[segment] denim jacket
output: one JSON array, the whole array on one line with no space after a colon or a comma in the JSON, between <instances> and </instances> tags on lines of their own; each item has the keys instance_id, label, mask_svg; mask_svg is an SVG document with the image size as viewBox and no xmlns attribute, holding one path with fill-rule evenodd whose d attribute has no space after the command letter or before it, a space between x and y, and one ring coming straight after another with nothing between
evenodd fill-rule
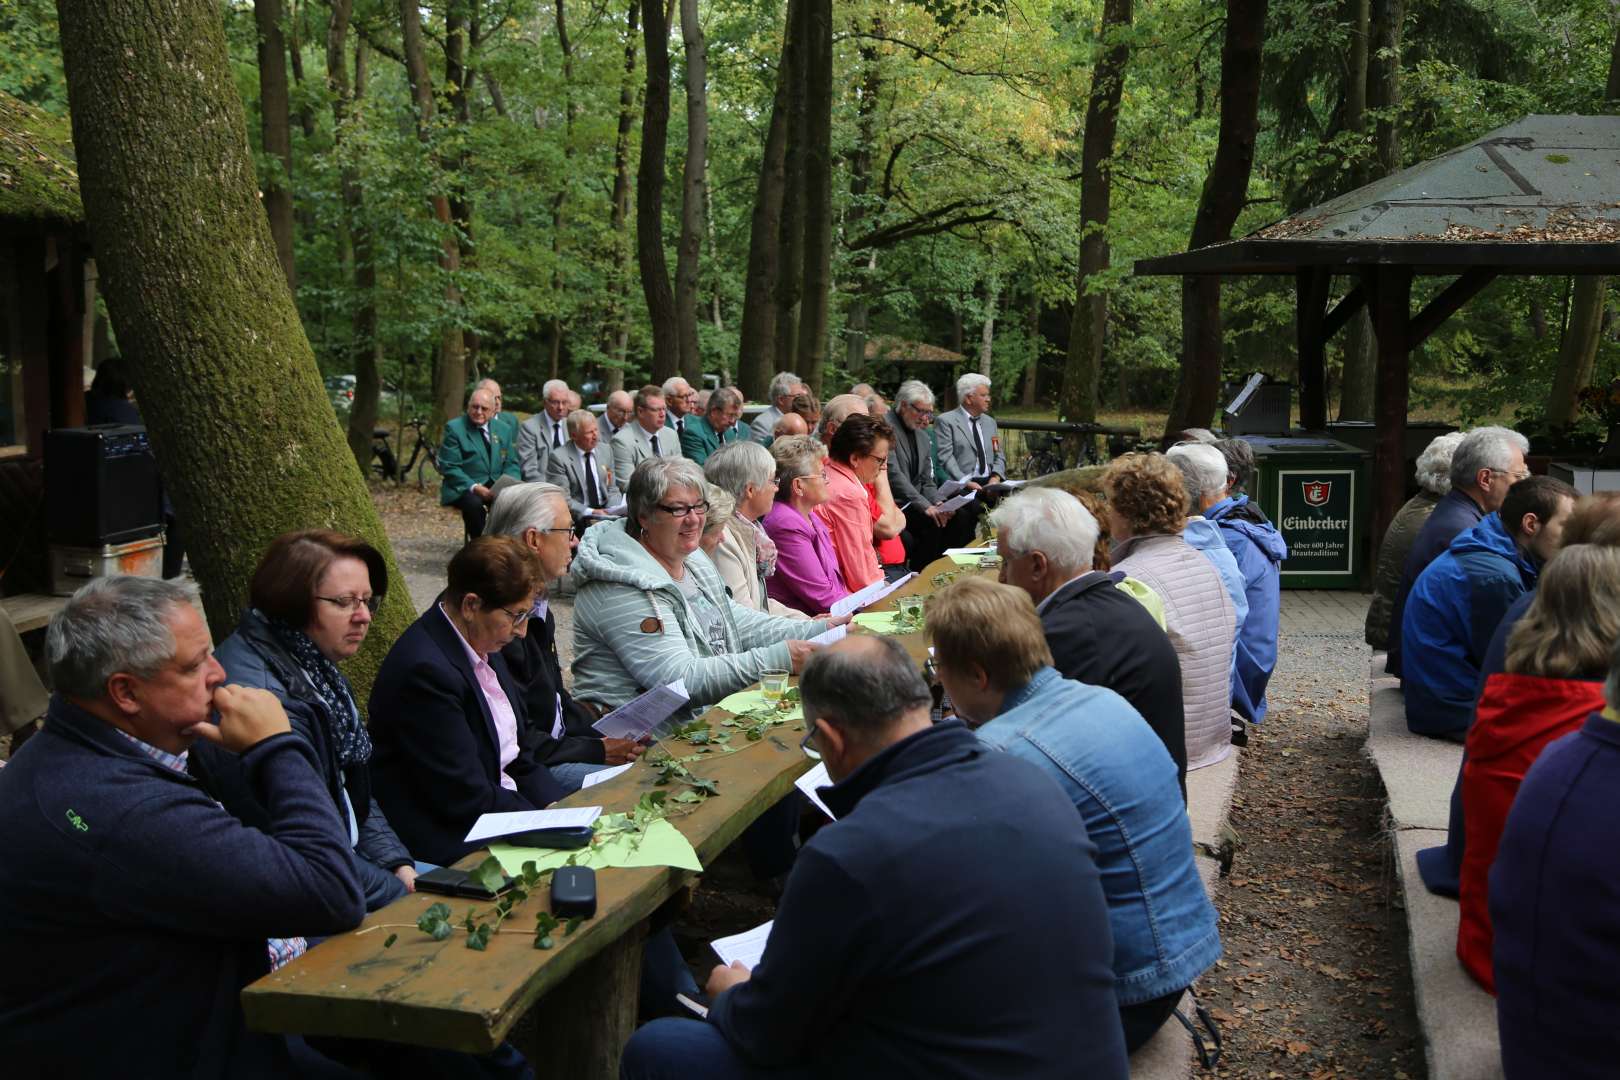
<instances>
[{"instance_id":1,"label":"denim jacket","mask_svg":"<svg viewBox=\"0 0 1620 1080\"><path fill-rule=\"evenodd\" d=\"M1175 766L1163 744L1129 703L1109 689L1063 679L1054 668L1044 667L1022 688L1007 694L1000 714L976 732L983 743L1037 764L1056 780L1078 809L1097 853L1113 933L1116 991L1121 1007L1141 1003L1185 988L1222 955L1216 913L1196 872L1190 826L1178 786Z\"/></svg>"}]
</instances>

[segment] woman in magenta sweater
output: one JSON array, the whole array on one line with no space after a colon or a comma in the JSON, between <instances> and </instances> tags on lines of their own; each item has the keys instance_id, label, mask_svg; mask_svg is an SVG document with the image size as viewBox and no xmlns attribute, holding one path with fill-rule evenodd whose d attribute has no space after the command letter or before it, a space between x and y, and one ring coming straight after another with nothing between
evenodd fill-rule
<instances>
[{"instance_id":1,"label":"woman in magenta sweater","mask_svg":"<svg viewBox=\"0 0 1620 1080\"><path fill-rule=\"evenodd\" d=\"M834 602L849 594L840 572L836 551L826 525L810 511L830 498L825 470L826 448L810 436L787 436L774 441L770 449L777 463L778 487L775 504L760 522L777 549L777 571L767 582L767 595L781 603L808 614L828 612Z\"/></svg>"}]
</instances>

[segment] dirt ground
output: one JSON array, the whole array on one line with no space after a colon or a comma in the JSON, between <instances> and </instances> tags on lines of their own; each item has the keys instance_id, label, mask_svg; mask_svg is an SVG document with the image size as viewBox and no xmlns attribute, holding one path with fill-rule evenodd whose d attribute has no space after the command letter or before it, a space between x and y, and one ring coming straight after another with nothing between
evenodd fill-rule
<instances>
[{"instance_id":1,"label":"dirt ground","mask_svg":"<svg viewBox=\"0 0 1620 1080\"><path fill-rule=\"evenodd\" d=\"M1218 894L1225 958L1199 982L1201 995L1224 1031L1225 1055L1214 1076L1268 1080L1343 1078L1416 1080L1426 1073L1409 976L1405 922L1383 825L1384 791L1362 748L1367 732L1366 658L1355 601L1341 596L1331 605L1319 606L1306 594L1285 593L1280 666L1270 688L1271 714L1252 737L1242 763L1230 822L1239 840L1233 865ZM706 872L689 906L674 923L676 938L701 982L715 961L707 942L752 927L773 916L774 886L755 881L733 851ZM416 603L423 609L442 585L444 564L461 539L460 518L409 487L376 491L376 499ZM571 652L571 601L555 598L565 668Z\"/></svg>"}]
</instances>

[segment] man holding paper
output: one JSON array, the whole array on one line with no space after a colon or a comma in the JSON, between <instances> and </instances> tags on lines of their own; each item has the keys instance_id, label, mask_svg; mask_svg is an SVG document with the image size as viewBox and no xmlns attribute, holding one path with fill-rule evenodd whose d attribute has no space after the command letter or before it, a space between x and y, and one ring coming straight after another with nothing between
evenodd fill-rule
<instances>
[{"instance_id":1,"label":"man holding paper","mask_svg":"<svg viewBox=\"0 0 1620 1080\"><path fill-rule=\"evenodd\" d=\"M995 419L989 415L991 379L977 373L968 373L957 379L956 392L960 407L939 417L934 431L941 464L950 477L969 478L974 482L970 485L976 491L981 483L996 483L1006 476L1006 462Z\"/></svg>"},{"instance_id":2,"label":"man holding paper","mask_svg":"<svg viewBox=\"0 0 1620 1080\"><path fill-rule=\"evenodd\" d=\"M930 429L934 422L934 396L931 388L918 380L908 380L896 392L894 408L885 419L895 436L887 459L887 473L894 499L905 515L906 528L902 536L911 569L920 571L947 547L963 545L973 537L977 507L970 502L958 510L944 508L945 499L934 481Z\"/></svg>"},{"instance_id":3,"label":"man holding paper","mask_svg":"<svg viewBox=\"0 0 1620 1080\"><path fill-rule=\"evenodd\" d=\"M901 645L883 637L850 637L810 658L800 683L811 748L822 757L835 784L820 792L837 817L799 852L758 966L718 966L709 979L709 1021L659 1020L639 1030L626 1047L620 1074L629 1080L699 1076L712 1080L825 1076L924 1076L1123 1079L1128 1069L1113 988L1111 931L1091 844L1061 788L1034 765L984 748L961 723L930 724L930 690Z\"/></svg>"}]
</instances>

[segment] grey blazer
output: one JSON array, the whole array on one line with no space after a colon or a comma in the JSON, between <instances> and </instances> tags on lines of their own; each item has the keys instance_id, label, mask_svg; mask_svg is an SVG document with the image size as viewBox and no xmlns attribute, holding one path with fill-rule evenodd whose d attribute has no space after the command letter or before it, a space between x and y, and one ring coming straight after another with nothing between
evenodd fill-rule
<instances>
[{"instance_id":1,"label":"grey blazer","mask_svg":"<svg viewBox=\"0 0 1620 1080\"><path fill-rule=\"evenodd\" d=\"M532 482L546 480L548 473L548 459L552 451L551 442L550 417L542 411L531 416L519 426L515 446L523 481ZM564 421L563 448L571 445Z\"/></svg>"},{"instance_id":2,"label":"grey blazer","mask_svg":"<svg viewBox=\"0 0 1620 1080\"><path fill-rule=\"evenodd\" d=\"M898 506L902 508L913 502L924 508L936 504L936 485L933 473L931 434L928 430L910 431L893 409L885 415L885 420L895 432L895 439L889 453L887 468L891 491ZM914 453L911 438L916 438L916 453Z\"/></svg>"},{"instance_id":3,"label":"grey blazer","mask_svg":"<svg viewBox=\"0 0 1620 1080\"><path fill-rule=\"evenodd\" d=\"M1005 456L998 437L998 427L993 417L987 413L980 415L978 423L986 464L983 470L979 469L969 417L960 407L937 417L934 428L940 463L951 479L992 474L1005 479L1007 474Z\"/></svg>"},{"instance_id":4,"label":"grey blazer","mask_svg":"<svg viewBox=\"0 0 1620 1080\"><path fill-rule=\"evenodd\" d=\"M646 458L652 456L647 433L632 418L612 440L613 471L620 483L627 487L636 465ZM679 442L673 429L665 427L658 430L653 436L658 440L660 456L681 457Z\"/></svg>"},{"instance_id":5,"label":"grey blazer","mask_svg":"<svg viewBox=\"0 0 1620 1080\"><path fill-rule=\"evenodd\" d=\"M571 442L564 448L550 454L547 479L567 491L567 499L573 519L577 521L592 511L588 505L584 471L583 452ZM622 492L614 471L608 463L613 456L599 443L592 453L597 472L597 480L604 508L618 502Z\"/></svg>"},{"instance_id":6,"label":"grey blazer","mask_svg":"<svg viewBox=\"0 0 1620 1080\"><path fill-rule=\"evenodd\" d=\"M753 441L768 445L773 441L775 425L783 415L782 411L773 404L755 416L750 425L751 435Z\"/></svg>"},{"instance_id":7,"label":"grey blazer","mask_svg":"<svg viewBox=\"0 0 1620 1080\"><path fill-rule=\"evenodd\" d=\"M598 426L600 434L599 449L610 452L611 442L616 434L605 412L597 415ZM627 425L633 423L633 419L627 422Z\"/></svg>"}]
</instances>

